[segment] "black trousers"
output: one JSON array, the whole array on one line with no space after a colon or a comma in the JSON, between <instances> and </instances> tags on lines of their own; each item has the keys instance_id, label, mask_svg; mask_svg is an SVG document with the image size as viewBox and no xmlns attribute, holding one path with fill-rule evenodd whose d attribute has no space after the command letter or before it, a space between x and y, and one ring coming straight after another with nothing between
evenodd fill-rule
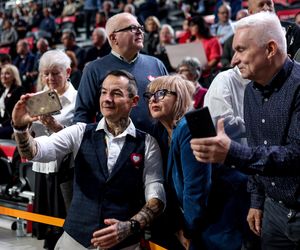
<instances>
[{"instance_id":1,"label":"black trousers","mask_svg":"<svg viewBox=\"0 0 300 250\"><path fill-rule=\"evenodd\" d=\"M288 208L276 201L271 200L270 198L266 198L264 206L263 220L262 225L262 250L300 250L300 210L293 210Z\"/></svg>"}]
</instances>

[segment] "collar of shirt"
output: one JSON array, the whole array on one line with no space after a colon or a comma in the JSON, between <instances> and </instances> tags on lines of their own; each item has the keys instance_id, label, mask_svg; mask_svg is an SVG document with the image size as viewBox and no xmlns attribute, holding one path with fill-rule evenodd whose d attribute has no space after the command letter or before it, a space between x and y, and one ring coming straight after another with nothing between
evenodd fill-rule
<instances>
[{"instance_id":1,"label":"collar of shirt","mask_svg":"<svg viewBox=\"0 0 300 250\"><path fill-rule=\"evenodd\" d=\"M129 124L127 128L126 128L124 132L114 138L119 138L126 137L127 134L133 136L131 137L136 137L136 130L134 125L130 118L129 119L130 123ZM104 130L107 136L111 137L115 137L108 131L107 125L105 121L105 120L104 116L99 122L97 126L96 131L100 130Z\"/></svg>"},{"instance_id":2,"label":"collar of shirt","mask_svg":"<svg viewBox=\"0 0 300 250\"><path fill-rule=\"evenodd\" d=\"M71 82L68 82L69 85L67 89L64 93L64 94L60 96L60 100L63 102L64 101L66 103L71 103L74 98L74 91L76 91Z\"/></svg>"},{"instance_id":3,"label":"collar of shirt","mask_svg":"<svg viewBox=\"0 0 300 250\"><path fill-rule=\"evenodd\" d=\"M221 22L217 23L220 24L218 25L224 27L231 26L232 25L232 21L230 19L225 23L219 23Z\"/></svg>"},{"instance_id":4,"label":"collar of shirt","mask_svg":"<svg viewBox=\"0 0 300 250\"><path fill-rule=\"evenodd\" d=\"M130 64L134 63L137 59L138 57L138 52L137 54L134 58L133 60L129 61L128 61L123 57L119 54L113 50L111 50L112 55L113 55L120 59L121 60Z\"/></svg>"},{"instance_id":5,"label":"collar of shirt","mask_svg":"<svg viewBox=\"0 0 300 250\"><path fill-rule=\"evenodd\" d=\"M63 94L64 95L60 95L59 98L62 104L65 103L65 104L70 103L71 103L74 98L74 91L76 91L77 92L73 86L71 82L68 82L69 85L67 89ZM46 91L49 90L48 86L46 85L44 89L42 90Z\"/></svg>"},{"instance_id":6,"label":"collar of shirt","mask_svg":"<svg viewBox=\"0 0 300 250\"><path fill-rule=\"evenodd\" d=\"M287 58L282 68L281 69L266 86L263 86L255 82L253 82L253 88L259 91L261 91L264 96L269 96L275 91L279 91L279 90L282 86L286 80L288 76L289 76L294 64L292 60L289 58Z\"/></svg>"},{"instance_id":7,"label":"collar of shirt","mask_svg":"<svg viewBox=\"0 0 300 250\"><path fill-rule=\"evenodd\" d=\"M211 29L217 29L225 27L229 27L232 26L233 22L230 20L229 20L225 23L221 23L219 22L211 25Z\"/></svg>"}]
</instances>

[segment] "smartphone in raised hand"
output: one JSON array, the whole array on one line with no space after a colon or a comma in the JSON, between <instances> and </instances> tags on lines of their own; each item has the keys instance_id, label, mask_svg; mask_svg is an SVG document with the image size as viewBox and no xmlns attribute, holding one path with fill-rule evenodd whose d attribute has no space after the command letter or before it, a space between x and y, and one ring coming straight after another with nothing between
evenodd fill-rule
<instances>
[{"instance_id":1,"label":"smartphone in raised hand","mask_svg":"<svg viewBox=\"0 0 300 250\"><path fill-rule=\"evenodd\" d=\"M47 114L54 114L58 112L62 109L62 104L61 106L60 100L56 91L52 90L47 90L49 91L44 91L38 92L33 95L27 100L26 105L27 110L31 117L32 116L37 116Z\"/></svg>"},{"instance_id":2,"label":"smartphone in raised hand","mask_svg":"<svg viewBox=\"0 0 300 250\"><path fill-rule=\"evenodd\" d=\"M217 135L216 130L211 117L208 107L203 107L203 108L191 111L185 114L185 119L186 117L188 127L192 136L192 138L198 138L213 137Z\"/></svg>"}]
</instances>

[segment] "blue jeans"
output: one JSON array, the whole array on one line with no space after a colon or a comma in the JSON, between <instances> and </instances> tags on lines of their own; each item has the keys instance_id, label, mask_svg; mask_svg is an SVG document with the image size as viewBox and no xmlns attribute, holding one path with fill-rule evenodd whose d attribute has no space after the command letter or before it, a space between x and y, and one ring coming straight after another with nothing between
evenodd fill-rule
<instances>
[{"instance_id":1,"label":"blue jeans","mask_svg":"<svg viewBox=\"0 0 300 250\"><path fill-rule=\"evenodd\" d=\"M263 220L262 225L262 250L300 250L300 211L292 210L285 207L284 205L270 199L271 198L266 198L264 206Z\"/></svg>"}]
</instances>

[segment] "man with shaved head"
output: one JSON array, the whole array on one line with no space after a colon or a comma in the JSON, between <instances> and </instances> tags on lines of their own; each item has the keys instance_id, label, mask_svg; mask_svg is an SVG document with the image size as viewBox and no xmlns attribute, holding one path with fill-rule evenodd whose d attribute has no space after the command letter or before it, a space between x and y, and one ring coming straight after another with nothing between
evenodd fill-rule
<instances>
[{"instance_id":1,"label":"man with shaved head","mask_svg":"<svg viewBox=\"0 0 300 250\"><path fill-rule=\"evenodd\" d=\"M107 22L106 27L106 32L109 43L112 49L111 53L90 63L85 67L78 91L78 94L76 103L75 122L84 122L86 123L94 121L96 115L100 115L98 102L99 98L99 92L105 75L112 70L123 69L134 75L137 81L138 87L138 92L140 96L144 93L149 82L156 77L167 74L167 70L161 61L151 56L139 54L139 51L143 48L144 32L144 28L140 25L135 17L128 13L123 13L112 16ZM152 128L152 122L150 119L145 101L141 99L137 107L134 108L131 114L131 117L136 127L147 132L151 132Z\"/></svg>"}]
</instances>

